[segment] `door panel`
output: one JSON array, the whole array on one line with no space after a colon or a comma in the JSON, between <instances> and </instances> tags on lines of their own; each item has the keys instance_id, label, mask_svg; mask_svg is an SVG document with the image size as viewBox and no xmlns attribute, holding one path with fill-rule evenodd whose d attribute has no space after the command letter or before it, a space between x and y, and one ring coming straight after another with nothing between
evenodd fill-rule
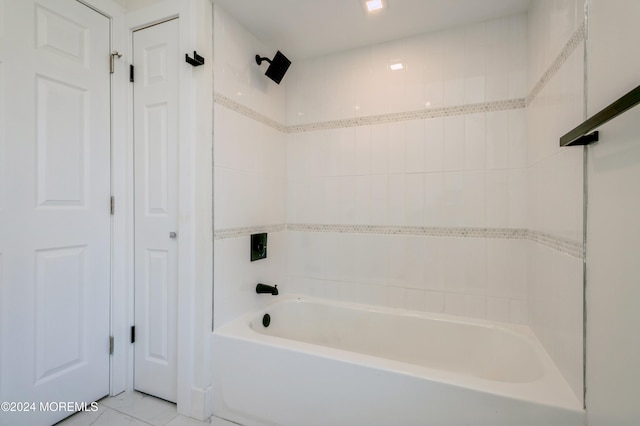
<instances>
[{"instance_id":1,"label":"door panel","mask_svg":"<svg viewBox=\"0 0 640 426\"><path fill-rule=\"evenodd\" d=\"M110 200L110 130L109 19L74 0L21 0L0 2L0 120L0 210L0 316L0 400L31 402L93 402L109 393ZM0 413L0 424L48 425L68 416L70 411L38 411L31 413Z\"/></svg>"},{"instance_id":2,"label":"door panel","mask_svg":"<svg viewBox=\"0 0 640 426\"><path fill-rule=\"evenodd\" d=\"M177 335L177 238L170 238L170 232L177 232L177 164L178 120L178 20L176 19L134 32L134 60L135 72L134 93L135 181L135 321L136 331L135 354L135 389L175 402L177 396L176 349Z\"/></svg>"}]
</instances>

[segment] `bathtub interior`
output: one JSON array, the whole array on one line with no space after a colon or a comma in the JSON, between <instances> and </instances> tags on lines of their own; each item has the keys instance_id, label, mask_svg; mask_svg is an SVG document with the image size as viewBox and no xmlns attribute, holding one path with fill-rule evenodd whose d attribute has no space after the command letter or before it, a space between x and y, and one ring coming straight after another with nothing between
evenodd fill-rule
<instances>
[{"instance_id":1,"label":"bathtub interior","mask_svg":"<svg viewBox=\"0 0 640 426\"><path fill-rule=\"evenodd\" d=\"M285 424L329 425L360 424L375 425L402 424L546 425L584 425L584 410L564 379L528 327L455 317L325 301L318 299L290 296L218 328L214 333L214 415L247 425ZM429 319L427 336L423 338L413 335L425 318ZM397 328L386 315L394 315L406 323ZM264 313L271 314L271 325L265 328L261 323ZM419 361L422 356L429 356L431 364ZM365 330L376 330L374 340ZM345 327L343 321L353 321L353 327Z\"/></svg>"},{"instance_id":2,"label":"bathtub interior","mask_svg":"<svg viewBox=\"0 0 640 426\"><path fill-rule=\"evenodd\" d=\"M543 367L534 347L535 343L520 328L519 333L513 332L518 326L471 321L444 315L428 314L409 314L405 312L353 304L327 303L317 300L298 297L285 304L276 304L255 316L249 323L250 328L256 332L272 336L375 356L441 370L453 371L463 374L496 381L509 382L528 382L543 376ZM264 314L271 316L269 326L265 327L262 320Z\"/></svg>"}]
</instances>

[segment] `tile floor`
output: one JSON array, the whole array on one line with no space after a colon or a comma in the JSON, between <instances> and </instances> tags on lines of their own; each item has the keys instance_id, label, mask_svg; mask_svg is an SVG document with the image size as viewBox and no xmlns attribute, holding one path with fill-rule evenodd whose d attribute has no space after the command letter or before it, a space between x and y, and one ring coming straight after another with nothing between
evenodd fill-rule
<instances>
[{"instance_id":1,"label":"tile floor","mask_svg":"<svg viewBox=\"0 0 640 426\"><path fill-rule=\"evenodd\" d=\"M99 409L95 412L79 412L55 425L58 426L181 426L198 426L202 425L225 426L238 426L237 424L215 417L203 422L198 421L178 414L175 404L138 392L124 392L116 396L105 398L99 401Z\"/></svg>"}]
</instances>

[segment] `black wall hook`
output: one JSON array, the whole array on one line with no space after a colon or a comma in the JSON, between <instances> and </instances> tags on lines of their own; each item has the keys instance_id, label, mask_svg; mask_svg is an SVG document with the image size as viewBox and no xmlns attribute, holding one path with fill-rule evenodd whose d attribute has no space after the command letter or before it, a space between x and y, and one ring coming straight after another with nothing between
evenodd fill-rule
<instances>
[{"instance_id":1,"label":"black wall hook","mask_svg":"<svg viewBox=\"0 0 640 426\"><path fill-rule=\"evenodd\" d=\"M194 51L193 54L194 58L190 58L188 54L185 54L185 61L195 67L198 66L203 65L205 61L204 57L198 55L196 51Z\"/></svg>"}]
</instances>

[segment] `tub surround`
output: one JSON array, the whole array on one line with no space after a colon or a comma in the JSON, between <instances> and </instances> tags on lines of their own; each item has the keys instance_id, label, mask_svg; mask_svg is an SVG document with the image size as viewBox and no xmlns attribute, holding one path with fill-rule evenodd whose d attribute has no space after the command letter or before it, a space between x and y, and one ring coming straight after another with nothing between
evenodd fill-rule
<instances>
[{"instance_id":1,"label":"tub surround","mask_svg":"<svg viewBox=\"0 0 640 426\"><path fill-rule=\"evenodd\" d=\"M549 1L537 2L529 16L519 15L330 56L296 61L281 88L265 87L246 64L259 42L222 11L217 15L228 35L216 39L226 47L216 50L217 63L226 63L222 78L216 81L215 112L216 215L215 220L216 328L266 303L254 296L257 281L278 282L283 293L298 293L340 300L533 325L535 331L577 395L581 395L581 345L579 295L574 289L581 280L578 270L583 261L582 237L573 220L580 200L571 198L569 210L558 223L549 219L549 211L556 211L565 190L577 186L575 155L549 149L552 130L541 131L540 120L553 112L553 95L567 81L577 86L576 70L582 53L585 28L577 13L561 34L551 32L543 49L528 39L544 32L554 8L579 10L578 1L568 0L554 6ZM273 232L279 255L253 265L243 262L250 233ZM407 57L410 66L398 74L375 66L378 60L389 55ZM540 190L554 186L549 173L571 177L549 196ZM557 316L563 324L559 333L554 333L550 321ZM581 102L573 93L565 98L573 106ZM561 288L562 299L548 297ZM251 186L264 177L262 189ZM569 164L571 172L557 170ZM268 214L258 214L265 205Z\"/></svg>"}]
</instances>

